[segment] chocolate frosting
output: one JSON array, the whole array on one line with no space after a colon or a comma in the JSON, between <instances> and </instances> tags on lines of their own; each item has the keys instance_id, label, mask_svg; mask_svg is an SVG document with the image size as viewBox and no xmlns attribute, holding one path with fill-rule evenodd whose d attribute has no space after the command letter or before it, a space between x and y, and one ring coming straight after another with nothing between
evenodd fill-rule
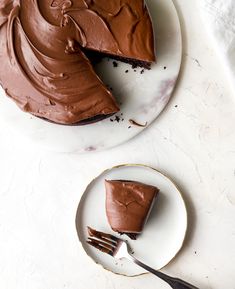
<instances>
[{"instance_id":1,"label":"chocolate frosting","mask_svg":"<svg viewBox=\"0 0 235 289\"><path fill-rule=\"evenodd\" d=\"M90 62L82 50L89 49L108 54L151 62L155 61L152 25L147 9L141 0L44 0L1 0L0 9L0 81L6 92L18 105L22 110L57 123L72 124L101 115L111 115L119 110L117 103L110 92L95 73Z\"/></svg>"},{"instance_id":2,"label":"chocolate frosting","mask_svg":"<svg viewBox=\"0 0 235 289\"><path fill-rule=\"evenodd\" d=\"M110 225L113 230L120 233L133 233L137 234L141 233L147 220L149 215L156 196L160 190L158 188L138 182L133 181L109 180L105 180L106 194L106 214Z\"/></svg>"}]
</instances>

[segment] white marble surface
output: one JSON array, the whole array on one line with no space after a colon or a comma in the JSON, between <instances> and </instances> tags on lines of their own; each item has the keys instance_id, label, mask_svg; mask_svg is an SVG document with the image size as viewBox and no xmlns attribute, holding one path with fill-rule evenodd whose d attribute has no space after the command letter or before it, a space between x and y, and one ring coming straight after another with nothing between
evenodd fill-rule
<instances>
[{"instance_id":1,"label":"white marble surface","mask_svg":"<svg viewBox=\"0 0 235 289\"><path fill-rule=\"evenodd\" d=\"M53 153L42 150L11 133L5 125L0 122L0 278L0 288L9 289L65 289L103 288L112 289L131 289L154 288L164 289L169 287L153 276L147 275L134 278L126 278L106 272L87 258L85 254L79 249L74 221L79 198L87 183L106 168L119 163L134 162L144 163L156 167L170 175L178 184L183 192L188 204L190 228L184 248L175 260L163 270L169 274L173 274L192 282L201 289L234 289L235 237L235 135L234 127L235 117L234 91L232 91L223 67L198 16L197 1L189 0L175 0L180 14L184 39L183 65L177 90L170 104L161 116L150 128L128 143L109 151L82 155Z\"/></svg>"}]
</instances>

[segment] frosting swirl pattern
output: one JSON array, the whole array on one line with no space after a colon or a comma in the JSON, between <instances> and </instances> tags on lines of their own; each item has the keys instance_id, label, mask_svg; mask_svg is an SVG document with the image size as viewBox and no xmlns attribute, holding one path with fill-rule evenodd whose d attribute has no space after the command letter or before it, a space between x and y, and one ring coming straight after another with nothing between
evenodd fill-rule
<instances>
[{"instance_id":1,"label":"frosting swirl pattern","mask_svg":"<svg viewBox=\"0 0 235 289\"><path fill-rule=\"evenodd\" d=\"M57 123L66 124L73 124L99 116L107 116L119 111L117 103L111 93L104 85L94 71L91 63L84 53L84 49L93 50L111 55L144 61L150 63L155 60L151 22L147 10L142 1L124 0L39 0L1 0L0 9L0 81L8 94L18 105L22 110Z\"/></svg>"}]
</instances>

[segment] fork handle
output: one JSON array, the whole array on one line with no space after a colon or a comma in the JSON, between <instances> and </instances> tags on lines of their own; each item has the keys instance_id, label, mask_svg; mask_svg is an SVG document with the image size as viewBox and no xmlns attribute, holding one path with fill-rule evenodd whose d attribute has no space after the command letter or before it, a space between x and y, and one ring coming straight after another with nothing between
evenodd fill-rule
<instances>
[{"instance_id":1,"label":"fork handle","mask_svg":"<svg viewBox=\"0 0 235 289\"><path fill-rule=\"evenodd\" d=\"M155 275L166 282L174 289L200 289L180 279L172 277L154 269L136 259L136 258L130 255L130 259L136 264L148 271Z\"/></svg>"}]
</instances>

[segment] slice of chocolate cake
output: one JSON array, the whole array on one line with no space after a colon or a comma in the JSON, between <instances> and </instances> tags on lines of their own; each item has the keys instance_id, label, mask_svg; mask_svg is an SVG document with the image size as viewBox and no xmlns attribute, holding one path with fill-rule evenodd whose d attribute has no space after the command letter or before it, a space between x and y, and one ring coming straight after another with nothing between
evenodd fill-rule
<instances>
[{"instance_id":1,"label":"slice of chocolate cake","mask_svg":"<svg viewBox=\"0 0 235 289\"><path fill-rule=\"evenodd\" d=\"M128 235L132 239L136 239L137 235L141 233L146 223L152 207L154 203L156 197L159 191L159 189L153 186L138 182L134 181L120 180L105 180L106 194L106 213L109 223L111 227L114 231L119 233Z\"/></svg>"}]
</instances>

